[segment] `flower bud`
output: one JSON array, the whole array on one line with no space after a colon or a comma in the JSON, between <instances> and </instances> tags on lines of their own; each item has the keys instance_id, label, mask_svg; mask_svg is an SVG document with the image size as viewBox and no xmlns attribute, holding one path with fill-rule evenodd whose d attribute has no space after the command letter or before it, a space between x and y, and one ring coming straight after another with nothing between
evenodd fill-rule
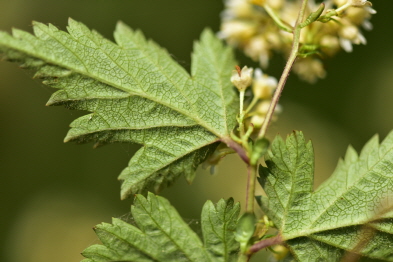
<instances>
[{"instance_id":1,"label":"flower bud","mask_svg":"<svg viewBox=\"0 0 393 262\"><path fill-rule=\"evenodd\" d=\"M271 99L274 90L277 86L277 82L276 78L267 76L268 75L263 74L262 70L258 68L258 69L255 70L254 77L254 81L252 87L252 88L254 95L260 99Z\"/></svg>"},{"instance_id":2,"label":"flower bud","mask_svg":"<svg viewBox=\"0 0 393 262\"><path fill-rule=\"evenodd\" d=\"M239 91L244 91L252 82L252 78L253 68L249 68L246 66L244 66L240 71L240 67L236 66L236 70L233 70L232 72L231 81Z\"/></svg>"},{"instance_id":3,"label":"flower bud","mask_svg":"<svg viewBox=\"0 0 393 262\"><path fill-rule=\"evenodd\" d=\"M337 36L329 35L325 35L321 37L320 41L321 49L323 52L324 53L332 56L340 50L340 44L339 40Z\"/></svg>"},{"instance_id":4,"label":"flower bud","mask_svg":"<svg viewBox=\"0 0 393 262\"><path fill-rule=\"evenodd\" d=\"M256 106L256 110L255 110L257 114L262 115L266 115L270 106L271 101L268 101L266 100L261 102Z\"/></svg>"},{"instance_id":5,"label":"flower bud","mask_svg":"<svg viewBox=\"0 0 393 262\"><path fill-rule=\"evenodd\" d=\"M296 72L302 80L304 80L310 83L314 83L316 82L318 78L323 78L326 76L326 72L321 61L317 59L309 57L306 58L297 60L294 66L293 67L294 72Z\"/></svg>"},{"instance_id":6,"label":"flower bud","mask_svg":"<svg viewBox=\"0 0 393 262\"><path fill-rule=\"evenodd\" d=\"M250 122L253 124L255 129L259 129L263 124L264 120L265 122L266 117L261 115L255 115L251 118Z\"/></svg>"},{"instance_id":7,"label":"flower bud","mask_svg":"<svg viewBox=\"0 0 393 262\"><path fill-rule=\"evenodd\" d=\"M272 249L274 252L272 253L274 258L277 260L281 260L285 258L287 255L289 251L285 246L281 245L276 245L272 247Z\"/></svg>"}]
</instances>

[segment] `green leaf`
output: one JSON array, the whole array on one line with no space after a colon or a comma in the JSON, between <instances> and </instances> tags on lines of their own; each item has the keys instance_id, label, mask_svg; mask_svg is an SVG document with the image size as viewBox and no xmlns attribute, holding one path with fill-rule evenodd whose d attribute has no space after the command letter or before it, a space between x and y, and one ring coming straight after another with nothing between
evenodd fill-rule
<instances>
[{"instance_id":1,"label":"green leaf","mask_svg":"<svg viewBox=\"0 0 393 262\"><path fill-rule=\"evenodd\" d=\"M121 193L122 198L151 187L158 190L170 184L183 173L190 183L194 177L197 166L212 153L222 138L228 139L230 133L236 124L237 95L230 81L230 75L235 63L231 49L223 45L209 29L202 33L200 41L195 43L192 58L191 75L174 61L166 51L150 40L146 40L141 32L132 30L122 23L118 23L114 35L116 43L111 42L82 24L70 19L67 33L59 30L51 24L47 25L35 22L33 25L35 36L23 31L14 29L13 36L0 31L0 51L7 60L23 63L23 67L37 71L35 77L44 79L44 83L60 90L54 93L48 101L48 105L63 105L70 109L85 110L93 113L75 119L65 140L82 143L94 141L97 146L115 142L130 142L144 145L134 156L118 178L123 181Z\"/></svg>"},{"instance_id":2,"label":"green leaf","mask_svg":"<svg viewBox=\"0 0 393 262\"><path fill-rule=\"evenodd\" d=\"M239 250L239 244L235 239L235 232L240 209L239 203L235 204L232 198L226 201L222 199L218 202L216 206L210 201L206 202L203 208L201 217L202 223L202 228L205 247L213 257L215 261L224 261L222 262L236 261Z\"/></svg>"},{"instance_id":3,"label":"green leaf","mask_svg":"<svg viewBox=\"0 0 393 262\"><path fill-rule=\"evenodd\" d=\"M270 141L263 137L262 138L258 138L252 146L251 145L252 150L250 158L250 164L254 166L258 164L259 159L265 155L269 147L270 143Z\"/></svg>"},{"instance_id":4,"label":"green leaf","mask_svg":"<svg viewBox=\"0 0 393 262\"><path fill-rule=\"evenodd\" d=\"M181 218L177 212L166 199L149 193L147 199L141 195L137 195L131 210L132 215L136 223L137 227L129 224L119 219L114 218L112 224L103 223L97 226L95 230L103 245L92 245L81 253L87 258L82 262L131 261L164 261L190 261L201 262L206 261L219 262L223 261L228 262L234 260L238 251L238 244L234 240L233 231L236 226L237 219L240 209L239 204L234 205L233 200L220 200L216 207L209 201L205 204L202 214L202 226L205 244L198 237Z\"/></svg>"},{"instance_id":5,"label":"green leaf","mask_svg":"<svg viewBox=\"0 0 393 262\"><path fill-rule=\"evenodd\" d=\"M392 199L391 195L393 191L393 132L379 145L377 136L373 137L366 145L359 156L350 146L344 160L340 160L336 169L331 177L313 193L313 185L314 159L311 142L306 142L301 132L294 132L285 141L279 136L273 141L271 149L265 157L267 168L260 167L260 182L268 197L258 197L261 207L278 229L283 238L287 243L296 261L339 261L346 251L354 252L369 257L393 262L393 232Z\"/></svg>"}]
</instances>

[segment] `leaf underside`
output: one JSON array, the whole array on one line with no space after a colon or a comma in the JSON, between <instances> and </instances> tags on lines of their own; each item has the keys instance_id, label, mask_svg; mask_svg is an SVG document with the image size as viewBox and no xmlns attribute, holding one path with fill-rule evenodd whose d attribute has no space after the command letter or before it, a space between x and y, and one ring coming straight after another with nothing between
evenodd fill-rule
<instances>
[{"instance_id":1,"label":"leaf underside","mask_svg":"<svg viewBox=\"0 0 393 262\"><path fill-rule=\"evenodd\" d=\"M82 24L70 19L67 33L59 30L54 26L33 22L35 36L14 28L12 36L5 32L0 32L0 53L5 59L21 63L23 67L36 71L35 77L43 79L45 84L59 90L52 95L47 105L63 105L70 109L84 110L92 112L73 121L65 140L83 143L94 141L97 146L115 142L129 142L143 144L142 148L134 155L119 177L122 182L121 197L125 198L131 194L145 191L149 186L158 190L170 184L183 173L190 183L194 177L196 168L214 150L221 138L227 137L236 124L236 115L237 95L230 82L230 75L235 63L231 49L223 45L209 29L202 33L200 41L195 43L192 58L191 75L174 61L169 54L155 43L146 39L140 31L134 31L122 23L118 23L114 35L116 43L111 42Z\"/></svg>"},{"instance_id":2,"label":"leaf underside","mask_svg":"<svg viewBox=\"0 0 393 262\"><path fill-rule=\"evenodd\" d=\"M377 136L373 137L365 146L359 156L352 147L349 147L344 160L340 160L337 167L332 176L313 192L314 159L313 150L311 142L306 142L301 132L294 132L285 141L279 136L273 141L271 149L265 157L267 167L260 167L260 183L268 196L258 198L261 207L277 227L288 245L295 261L338 261L349 252L372 258L388 261L393 261L393 200L392 196L393 188L393 132L380 144Z\"/></svg>"},{"instance_id":3,"label":"leaf underside","mask_svg":"<svg viewBox=\"0 0 393 262\"><path fill-rule=\"evenodd\" d=\"M221 200L215 205L209 201L204 205L202 213L202 231L205 240L204 244L199 238L181 218L177 212L165 198L149 193L147 199L141 195L136 196L131 212L137 227L129 224L119 219L114 218L112 224L104 223L97 226L94 230L104 245L93 245L84 250L82 255L86 257L82 262L135 261L160 261L165 262L180 261L189 261L202 262L206 261L217 262L226 262L235 261L239 247L234 238L233 231L235 227L240 208L239 204L234 204L233 199Z\"/></svg>"}]
</instances>

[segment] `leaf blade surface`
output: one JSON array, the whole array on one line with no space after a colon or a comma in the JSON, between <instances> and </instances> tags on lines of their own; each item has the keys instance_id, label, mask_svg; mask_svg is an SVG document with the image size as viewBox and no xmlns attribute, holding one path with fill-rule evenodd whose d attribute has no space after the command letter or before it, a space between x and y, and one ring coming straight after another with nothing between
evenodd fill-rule
<instances>
[{"instance_id":1,"label":"leaf blade surface","mask_svg":"<svg viewBox=\"0 0 393 262\"><path fill-rule=\"evenodd\" d=\"M193 180L197 166L213 151L222 138L228 138L229 134L236 124L236 113L237 95L229 80L232 69L235 63L232 50L221 43L209 29L202 33L200 41L195 43L192 58L192 75L188 74L185 69L178 65L167 52L152 41L146 39L140 31L134 31L122 23L118 23L114 34L116 43L109 41L96 32L90 30L83 24L70 19L67 34L53 26L34 22L33 26L35 35L15 29L12 36L4 32L0 32L0 51L6 59L24 63L23 66L37 71L35 77L44 79L44 83L59 90L53 94L47 105L63 105L71 109L84 110L92 113L74 120L65 140L83 143L94 141L97 146L115 142L130 142L142 144L143 146L118 178L123 181L121 193L122 199L151 187L159 190L171 184L183 173L189 182Z\"/></svg>"},{"instance_id":2,"label":"leaf blade surface","mask_svg":"<svg viewBox=\"0 0 393 262\"><path fill-rule=\"evenodd\" d=\"M273 221L288 244L297 261L339 261L346 251L353 252L373 258L389 261L393 261L393 253L390 247L393 246L392 216L393 168L393 132L379 145L378 138L374 137L368 142L359 156L350 146L344 160L340 160L334 174L313 193L312 187L313 175L313 155L311 143L306 143L303 134L295 131L285 142L280 138L276 138L272 145L272 150L267 154L266 159L267 168L260 168L260 182L269 197L259 197L259 202L262 208ZM299 169L304 170L303 175L299 175ZM280 200L280 194L286 194Z\"/></svg>"},{"instance_id":3,"label":"leaf blade surface","mask_svg":"<svg viewBox=\"0 0 393 262\"><path fill-rule=\"evenodd\" d=\"M96 233L103 244L90 246L81 253L87 258L83 262L136 261L151 261L170 262L175 261L210 262L233 261L239 251L238 245L230 234L232 229L236 226L237 218L240 209L239 204L234 204L232 199L226 200L221 200L214 206L209 200L205 205L202 215L202 226L205 236L209 236L205 241L205 246L198 236L181 218L175 209L165 198L149 193L146 199L142 194L136 196L131 212L136 225L129 224L119 219L114 218L112 224L102 223L95 228ZM219 237L223 236L223 243L217 243L217 238L210 238L212 231L219 232ZM213 209L218 212L210 213ZM220 222L223 217L228 218Z\"/></svg>"}]
</instances>

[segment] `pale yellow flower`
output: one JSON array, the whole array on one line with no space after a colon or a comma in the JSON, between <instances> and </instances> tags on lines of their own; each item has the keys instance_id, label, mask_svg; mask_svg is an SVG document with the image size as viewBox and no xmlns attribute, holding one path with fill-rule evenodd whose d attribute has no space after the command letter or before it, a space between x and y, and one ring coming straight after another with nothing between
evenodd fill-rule
<instances>
[{"instance_id":1,"label":"pale yellow flower","mask_svg":"<svg viewBox=\"0 0 393 262\"><path fill-rule=\"evenodd\" d=\"M253 92L254 96L258 97L260 99L271 99L272 95L274 91L277 86L277 79L273 77L267 75L263 73L261 69L257 68L254 73L254 79L252 87Z\"/></svg>"},{"instance_id":2,"label":"pale yellow flower","mask_svg":"<svg viewBox=\"0 0 393 262\"><path fill-rule=\"evenodd\" d=\"M222 22L221 29L217 34L219 38L227 40L229 44L235 45L239 45L240 44L244 41L250 39L256 32L256 27L254 23L252 22L246 22L238 20L234 20L230 21Z\"/></svg>"},{"instance_id":3,"label":"pale yellow flower","mask_svg":"<svg viewBox=\"0 0 393 262\"><path fill-rule=\"evenodd\" d=\"M308 58L301 59L297 61L293 67L294 72L296 72L301 79L311 83L315 83L319 78L323 78L326 76L326 72L321 61L317 59L310 57L306 57Z\"/></svg>"},{"instance_id":4,"label":"pale yellow flower","mask_svg":"<svg viewBox=\"0 0 393 262\"><path fill-rule=\"evenodd\" d=\"M353 6L357 7L361 7L366 5L370 6L372 5L371 2L370 2L366 0L349 0L349 3Z\"/></svg>"},{"instance_id":5,"label":"pale yellow flower","mask_svg":"<svg viewBox=\"0 0 393 262\"><path fill-rule=\"evenodd\" d=\"M231 81L239 91L244 91L247 87L251 85L252 81L252 78L253 68L249 68L246 66L244 66L240 71L240 67L237 67L237 70L233 70L232 72Z\"/></svg>"}]
</instances>

